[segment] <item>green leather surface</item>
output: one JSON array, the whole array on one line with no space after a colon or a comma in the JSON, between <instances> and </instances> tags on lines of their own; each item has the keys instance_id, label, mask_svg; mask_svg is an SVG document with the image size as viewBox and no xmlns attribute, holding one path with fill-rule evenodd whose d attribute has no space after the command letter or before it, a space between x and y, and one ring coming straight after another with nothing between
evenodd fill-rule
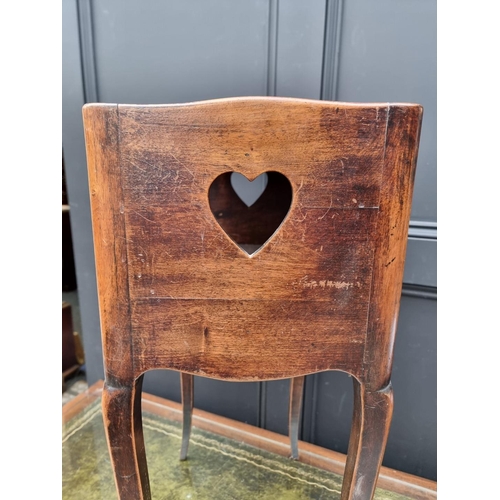
<instances>
[{"instance_id":1,"label":"green leather surface","mask_svg":"<svg viewBox=\"0 0 500 500\"><path fill-rule=\"evenodd\" d=\"M180 462L181 425L144 412L143 421L150 480L153 500L171 499L222 500L228 499L245 500L281 499L285 500L328 499L339 499L342 477L208 432L193 428L190 444L188 461ZM63 500L108 500L117 498L107 447L103 425L100 401L98 400L63 426ZM377 500L402 500L408 497L378 489L375 496Z\"/></svg>"}]
</instances>

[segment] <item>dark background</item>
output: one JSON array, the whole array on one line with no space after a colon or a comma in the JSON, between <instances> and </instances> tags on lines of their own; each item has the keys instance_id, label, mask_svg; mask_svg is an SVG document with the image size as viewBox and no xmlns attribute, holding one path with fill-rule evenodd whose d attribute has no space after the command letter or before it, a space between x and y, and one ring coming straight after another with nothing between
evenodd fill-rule
<instances>
[{"instance_id":1,"label":"dark background","mask_svg":"<svg viewBox=\"0 0 500 500\"><path fill-rule=\"evenodd\" d=\"M139 0L63 0L63 146L88 383L103 378L102 355L81 108L85 102L172 103L231 96L272 95L359 102L418 102L425 107L393 373L395 411L383 465L436 480L436 251L437 237L436 188L436 0ZM288 381L239 384L196 378L196 407L282 433L287 431ZM301 432L301 439L346 453L352 408L352 384L347 374L328 372L307 376ZM179 374L164 371L146 373L145 391L179 401Z\"/></svg>"}]
</instances>

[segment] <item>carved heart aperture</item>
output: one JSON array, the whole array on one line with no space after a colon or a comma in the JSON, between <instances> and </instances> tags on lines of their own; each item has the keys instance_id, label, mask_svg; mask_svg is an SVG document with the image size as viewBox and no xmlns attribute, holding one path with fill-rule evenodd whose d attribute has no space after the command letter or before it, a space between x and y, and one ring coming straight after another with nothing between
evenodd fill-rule
<instances>
[{"instance_id":1,"label":"carved heart aperture","mask_svg":"<svg viewBox=\"0 0 500 500\"><path fill-rule=\"evenodd\" d=\"M258 199L248 206L248 200L252 201L252 195L244 202L236 192L231 181L232 172L227 172L220 175L213 181L209 189L209 202L210 208L216 220L233 242L250 255L256 252L273 236L286 217L290 209L292 198L292 188L289 180L280 172L268 171L267 176L267 185L260 179L263 174L252 181L265 186L264 190ZM238 179L240 186L245 183ZM234 181L235 186L239 185ZM251 182L245 178L246 182Z\"/></svg>"},{"instance_id":2,"label":"carved heart aperture","mask_svg":"<svg viewBox=\"0 0 500 500\"><path fill-rule=\"evenodd\" d=\"M253 181L249 181L244 175L236 172L232 172L230 178L232 188L241 200L249 207L253 205L261 196L267 187L268 177L267 173L264 173L255 178Z\"/></svg>"}]
</instances>

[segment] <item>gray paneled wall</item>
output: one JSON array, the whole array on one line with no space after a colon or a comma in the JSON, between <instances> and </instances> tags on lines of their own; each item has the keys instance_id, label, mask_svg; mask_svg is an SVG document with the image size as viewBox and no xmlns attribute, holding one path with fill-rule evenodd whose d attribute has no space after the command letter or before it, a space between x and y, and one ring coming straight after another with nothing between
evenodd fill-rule
<instances>
[{"instance_id":1,"label":"gray paneled wall","mask_svg":"<svg viewBox=\"0 0 500 500\"><path fill-rule=\"evenodd\" d=\"M397 469L435 479L436 475L436 239L436 0L247 0L63 0L63 141L70 205L88 382L92 383L103 377L102 359L81 111L84 102L171 103L241 95L273 95L349 101L408 101L422 103L425 108L402 303L394 363L395 412L384 464ZM282 433L287 431L288 381L240 384L197 378L195 406ZM352 381L344 374L329 372L307 377L302 422L302 439L346 452L352 408ZM178 373L157 370L146 375L145 390L178 401L180 397Z\"/></svg>"},{"instance_id":2,"label":"gray paneled wall","mask_svg":"<svg viewBox=\"0 0 500 500\"><path fill-rule=\"evenodd\" d=\"M81 29L79 22L85 16L79 16L77 0L64 0L62 6L63 21L62 40L62 138L67 187L70 206L70 215L80 307L83 339L89 381L93 382L102 377L103 369L98 306L96 290L96 282L89 200L88 182L82 116L82 107L85 102L85 89L81 55L82 40L80 35Z\"/></svg>"},{"instance_id":3,"label":"gray paneled wall","mask_svg":"<svg viewBox=\"0 0 500 500\"><path fill-rule=\"evenodd\" d=\"M436 241L437 237L436 186L436 79L436 37L436 0L347 0L343 2L341 30L334 49L338 52L338 65L335 98L342 101L384 102L389 101L418 103L424 105L424 113L413 203L410 235L415 235L409 241L405 282L436 287ZM335 58L334 54L326 54L327 58Z\"/></svg>"}]
</instances>

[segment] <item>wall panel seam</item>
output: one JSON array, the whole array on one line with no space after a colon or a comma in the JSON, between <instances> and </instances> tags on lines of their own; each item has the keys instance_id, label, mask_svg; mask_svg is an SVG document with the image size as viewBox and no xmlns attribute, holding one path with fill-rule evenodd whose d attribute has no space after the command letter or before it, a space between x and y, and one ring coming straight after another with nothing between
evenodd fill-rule
<instances>
[{"instance_id":1,"label":"wall panel seam","mask_svg":"<svg viewBox=\"0 0 500 500\"><path fill-rule=\"evenodd\" d=\"M325 100L337 100L338 81L340 57L340 42L343 0L326 0L324 39L322 73L320 99Z\"/></svg>"},{"instance_id":2,"label":"wall panel seam","mask_svg":"<svg viewBox=\"0 0 500 500\"><path fill-rule=\"evenodd\" d=\"M94 102L98 102L98 92L96 70L95 58L92 9L91 0L78 0L78 17L82 67L83 82L85 103Z\"/></svg>"},{"instance_id":3,"label":"wall panel seam","mask_svg":"<svg viewBox=\"0 0 500 500\"><path fill-rule=\"evenodd\" d=\"M267 96L275 96L277 89L277 66L278 44L279 7L279 0L270 0L269 3L268 32L268 45L267 78L267 86L266 90Z\"/></svg>"}]
</instances>

